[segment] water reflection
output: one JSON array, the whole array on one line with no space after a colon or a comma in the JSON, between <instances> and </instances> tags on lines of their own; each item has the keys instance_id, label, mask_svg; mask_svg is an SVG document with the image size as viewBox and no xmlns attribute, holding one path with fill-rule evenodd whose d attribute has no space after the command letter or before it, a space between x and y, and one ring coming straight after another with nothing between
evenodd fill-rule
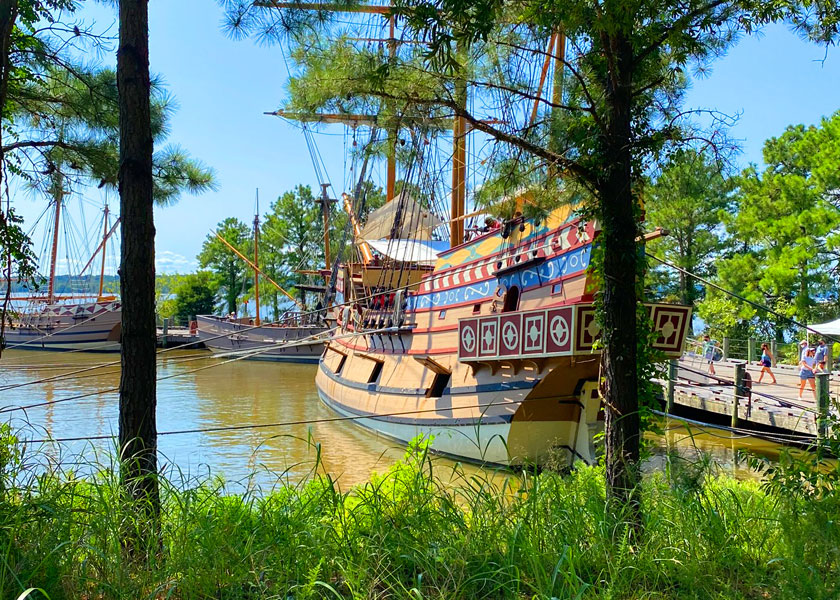
<instances>
[{"instance_id":1,"label":"water reflection","mask_svg":"<svg viewBox=\"0 0 840 600\"><path fill-rule=\"evenodd\" d=\"M168 352L158 366L158 428L160 432L184 431L178 435L160 435L159 444L163 467L174 467L186 477L211 473L232 482L248 482L265 487L283 480L296 482L308 476L318 459L322 471L331 474L345 488L369 478L372 471L384 471L403 455L404 449L391 440L363 430L352 423L332 420L337 416L319 401L314 384L316 366L249 361L223 362L199 351ZM27 427L29 439L105 436L117 434L118 395L112 389L119 385L118 365L108 364L119 358L111 354L62 353L7 351L0 362L0 406L29 407L24 411L1 413L16 427ZM678 421L665 422L665 436L654 436L659 449L645 468L661 469L669 451L695 461L701 452L709 453L718 464L742 478L753 475L736 453L743 448L774 458L780 449L773 443L709 428L688 427ZM64 443L61 456L86 455L113 450L113 440L77 441ZM74 377L19 386L23 384L98 366ZM454 463L440 458L438 472L446 473ZM259 428L216 430L258 423ZM48 454L57 461L58 449L52 446Z\"/></svg>"}]
</instances>

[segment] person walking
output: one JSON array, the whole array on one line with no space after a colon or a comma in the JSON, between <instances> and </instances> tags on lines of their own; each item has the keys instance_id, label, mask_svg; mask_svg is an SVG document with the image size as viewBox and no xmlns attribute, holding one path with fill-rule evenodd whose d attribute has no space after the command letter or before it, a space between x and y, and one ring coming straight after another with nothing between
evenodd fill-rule
<instances>
[{"instance_id":1,"label":"person walking","mask_svg":"<svg viewBox=\"0 0 840 600\"><path fill-rule=\"evenodd\" d=\"M776 378L771 369L773 360L773 356L770 351L768 343L762 343L761 347L762 353L760 362L761 368L760 375L757 383L761 383L766 372L772 379L772 384L777 384Z\"/></svg>"},{"instance_id":2,"label":"person walking","mask_svg":"<svg viewBox=\"0 0 840 600\"><path fill-rule=\"evenodd\" d=\"M818 369L822 372L826 372L826 363L827 347L824 339L820 339L816 348L815 359Z\"/></svg>"},{"instance_id":3,"label":"person walking","mask_svg":"<svg viewBox=\"0 0 840 600\"><path fill-rule=\"evenodd\" d=\"M802 400L802 394L807 381L808 384L816 401L815 378L815 372L816 364L814 348L808 348L801 358L799 363L800 369L800 383L798 399Z\"/></svg>"}]
</instances>

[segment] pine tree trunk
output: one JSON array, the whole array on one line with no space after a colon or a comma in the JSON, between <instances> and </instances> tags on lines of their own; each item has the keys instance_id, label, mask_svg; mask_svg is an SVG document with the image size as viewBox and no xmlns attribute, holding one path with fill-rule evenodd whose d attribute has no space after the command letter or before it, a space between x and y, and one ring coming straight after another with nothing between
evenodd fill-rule
<instances>
[{"instance_id":1,"label":"pine tree trunk","mask_svg":"<svg viewBox=\"0 0 840 600\"><path fill-rule=\"evenodd\" d=\"M0 123L5 122L6 116L5 111L10 69L11 38L17 16L17 0L0 0ZM5 332L8 310L11 300L12 278L12 249L8 246L6 254L3 258L3 269L6 282L2 302L0 302L0 356L2 356L5 338ZM9 207L8 202L5 211L0 205L0 235L7 239L7 243L12 243L7 231L12 225L7 214ZM5 157L2 148L2 128L0 128L0 167L3 165ZM0 168L0 185L2 183L3 169Z\"/></svg>"},{"instance_id":2,"label":"pine tree trunk","mask_svg":"<svg viewBox=\"0 0 840 600\"><path fill-rule=\"evenodd\" d=\"M121 275L122 322L119 439L123 459L121 476L128 493L155 517L159 510L156 450L156 329L154 295L155 286L152 159L153 147L150 120L150 86L148 40L148 0L119 0L119 45L117 67L117 79L119 94L120 150L119 186L122 222Z\"/></svg>"},{"instance_id":3,"label":"pine tree trunk","mask_svg":"<svg viewBox=\"0 0 840 600\"><path fill-rule=\"evenodd\" d=\"M632 188L632 156L629 150L632 138L630 109L632 102L630 81L627 75L631 70L632 49L626 40L617 39L615 43L617 72L611 80L617 83L611 88L608 98L610 117L605 146L609 168L600 187L602 212L603 274L603 313L604 351L602 357L603 394L605 403L606 479L608 496L630 512L625 515L633 524L638 520L639 500L636 491L639 476L640 426L637 375L636 284L638 256L636 244L637 226L634 194Z\"/></svg>"}]
</instances>

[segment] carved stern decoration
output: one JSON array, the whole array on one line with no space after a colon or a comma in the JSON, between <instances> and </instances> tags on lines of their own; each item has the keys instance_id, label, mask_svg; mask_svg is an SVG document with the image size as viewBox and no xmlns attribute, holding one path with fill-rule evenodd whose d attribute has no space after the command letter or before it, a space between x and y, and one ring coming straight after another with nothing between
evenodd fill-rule
<instances>
[{"instance_id":1,"label":"carved stern decoration","mask_svg":"<svg viewBox=\"0 0 840 600\"><path fill-rule=\"evenodd\" d=\"M600 338L601 331L597 323L594 305L579 305L506 313L481 317L461 319L459 323L459 361L467 362L509 361L515 359L532 359L579 355L592 355L596 341ZM652 346L661 351L669 358L679 358L688 332L691 314L691 307L667 304L647 304L647 309L655 331L660 334Z\"/></svg>"}]
</instances>

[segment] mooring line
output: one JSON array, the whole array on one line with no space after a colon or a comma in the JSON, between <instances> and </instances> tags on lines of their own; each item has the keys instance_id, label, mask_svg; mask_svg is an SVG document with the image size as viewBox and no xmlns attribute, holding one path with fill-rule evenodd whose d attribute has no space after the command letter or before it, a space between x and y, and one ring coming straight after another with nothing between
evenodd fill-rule
<instances>
[{"instance_id":1,"label":"mooring line","mask_svg":"<svg viewBox=\"0 0 840 600\"><path fill-rule=\"evenodd\" d=\"M440 413L440 408L429 408L431 409L409 410L387 413L378 413L374 415L359 415L328 417L269 423L249 424L200 428L196 428L158 432L158 436L210 433L271 428L357 420L361 419L372 418L392 417L436 412ZM84 436L20 440L16 440L16 444L55 443L61 443L81 441L96 441L117 439L117 435L111 434L93 436ZM485 410L494 406L509 406L521 404L525 399L519 400L507 400L503 402L493 402L486 404L481 404L453 407L447 410L465 410L480 409Z\"/></svg>"}]
</instances>

